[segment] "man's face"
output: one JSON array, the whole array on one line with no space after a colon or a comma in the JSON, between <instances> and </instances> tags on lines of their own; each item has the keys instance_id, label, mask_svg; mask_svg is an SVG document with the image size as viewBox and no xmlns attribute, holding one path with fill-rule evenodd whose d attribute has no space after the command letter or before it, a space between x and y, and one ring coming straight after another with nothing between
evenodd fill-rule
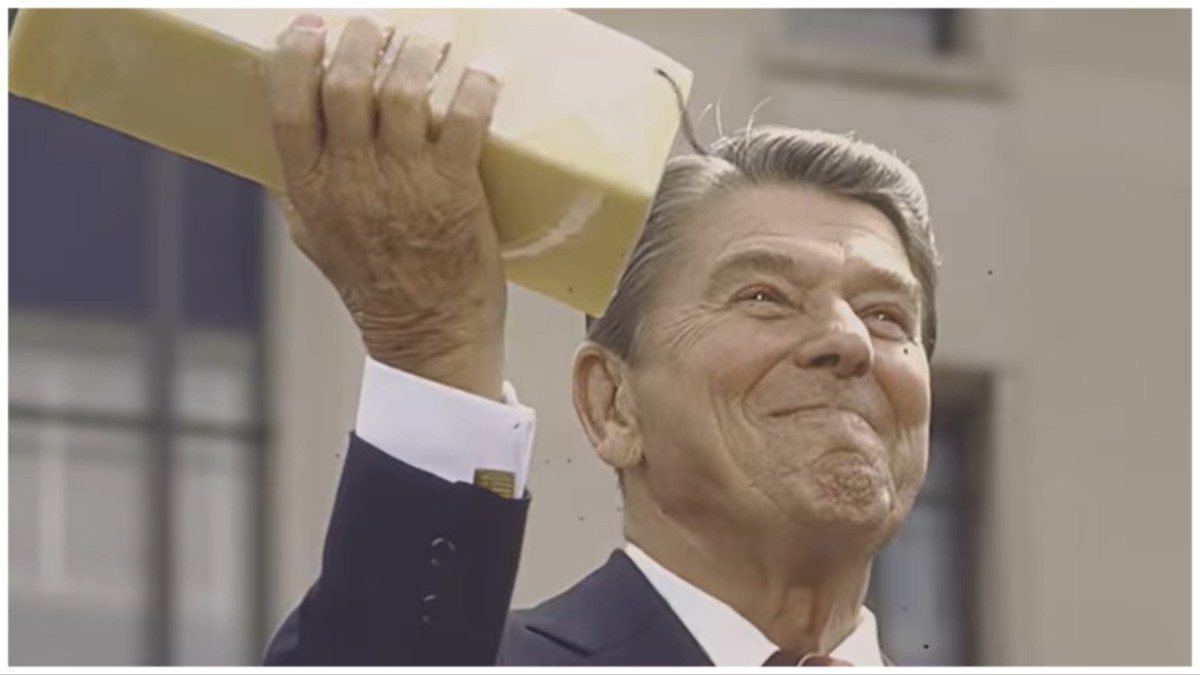
<instances>
[{"instance_id":1,"label":"man's face","mask_svg":"<svg viewBox=\"0 0 1200 675\"><path fill-rule=\"evenodd\" d=\"M631 377L641 440L645 453L644 480L663 508L737 530L797 526L805 528L849 527L877 539L889 537L908 514L925 474L930 413L929 365L920 341L920 292L897 232L883 213L864 203L801 185L750 186L712 198L698 210L650 304Z\"/></svg>"}]
</instances>

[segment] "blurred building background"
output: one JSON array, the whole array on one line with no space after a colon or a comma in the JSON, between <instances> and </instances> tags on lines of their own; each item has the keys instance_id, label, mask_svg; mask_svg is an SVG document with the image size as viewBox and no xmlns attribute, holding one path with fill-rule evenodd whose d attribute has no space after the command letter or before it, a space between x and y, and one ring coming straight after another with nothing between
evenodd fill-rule
<instances>
[{"instance_id":1,"label":"blurred building background","mask_svg":"<svg viewBox=\"0 0 1200 675\"><path fill-rule=\"evenodd\" d=\"M886 651L900 664L1073 665L1181 665L1190 660L1190 12L1186 10L623 10L593 9L581 13L655 46L693 69L692 116L719 101L698 126L702 142L747 122L774 123L854 132L908 158L926 183L943 258L931 474L911 520L877 565L869 602L879 616ZM253 664L271 630L314 578L346 435L353 424L363 353L335 294L286 240L284 229L256 186L10 96L10 429L9 433L10 659L13 664ZM509 313L509 376L540 417L531 486L535 495L515 602L524 607L561 590L599 563L620 540L616 481L589 450L569 403L569 363L584 326L579 314L514 286Z\"/></svg>"}]
</instances>

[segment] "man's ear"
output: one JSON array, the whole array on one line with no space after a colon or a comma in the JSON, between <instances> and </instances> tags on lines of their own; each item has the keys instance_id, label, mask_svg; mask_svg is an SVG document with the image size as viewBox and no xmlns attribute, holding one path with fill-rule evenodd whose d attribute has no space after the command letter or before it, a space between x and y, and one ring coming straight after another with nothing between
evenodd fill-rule
<instances>
[{"instance_id":1,"label":"man's ear","mask_svg":"<svg viewBox=\"0 0 1200 675\"><path fill-rule=\"evenodd\" d=\"M573 367L573 402L585 432L600 458L608 465L618 470L632 467L642 460L642 446L627 363L597 343L586 341L576 350Z\"/></svg>"}]
</instances>

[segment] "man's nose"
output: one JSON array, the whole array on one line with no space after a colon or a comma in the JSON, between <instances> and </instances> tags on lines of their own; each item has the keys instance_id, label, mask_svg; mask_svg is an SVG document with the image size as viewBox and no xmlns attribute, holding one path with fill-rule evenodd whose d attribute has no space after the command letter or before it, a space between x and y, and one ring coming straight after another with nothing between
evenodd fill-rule
<instances>
[{"instance_id":1,"label":"man's nose","mask_svg":"<svg viewBox=\"0 0 1200 675\"><path fill-rule=\"evenodd\" d=\"M872 369L874 354L868 330L862 321L846 303L839 303L836 307L830 308L825 319L798 345L795 355L797 365L803 368L828 368L839 378L862 377Z\"/></svg>"}]
</instances>

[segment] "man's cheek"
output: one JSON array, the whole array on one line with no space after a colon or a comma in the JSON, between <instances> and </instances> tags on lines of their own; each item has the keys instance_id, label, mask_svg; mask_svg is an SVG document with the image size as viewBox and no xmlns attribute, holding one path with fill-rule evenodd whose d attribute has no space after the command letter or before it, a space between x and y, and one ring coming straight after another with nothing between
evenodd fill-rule
<instances>
[{"instance_id":1,"label":"man's cheek","mask_svg":"<svg viewBox=\"0 0 1200 675\"><path fill-rule=\"evenodd\" d=\"M928 456L928 433L925 428L907 429L902 435L893 453L892 470L896 493L902 503L909 507L922 487L927 470Z\"/></svg>"},{"instance_id":2,"label":"man's cheek","mask_svg":"<svg viewBox=\"0 0 1200 675\"><path fill-rule=\"evenodd\" d=\"M756 397L769 396L785 378L793 377L791 367L779 368L789 354L788 345L781 341L766 339L761 335L747 334L726 339L714 349L708 350L705 356L706 384L729 401L740 401L752 396Z\"/></svg>"},{"instance_id":3,"label":"man's cheek","mask_svg":"<svg viewBox=\"0 0 1200 675\"><path fill-rule=\"evenodd\" d=\"M881 381L894 412L898 430L903 435L919 429L928 429L931 410L931 399L928 366L923 364L909 363L898 363L892 365L882 372Z\"/></svg>"}]
</instances>

